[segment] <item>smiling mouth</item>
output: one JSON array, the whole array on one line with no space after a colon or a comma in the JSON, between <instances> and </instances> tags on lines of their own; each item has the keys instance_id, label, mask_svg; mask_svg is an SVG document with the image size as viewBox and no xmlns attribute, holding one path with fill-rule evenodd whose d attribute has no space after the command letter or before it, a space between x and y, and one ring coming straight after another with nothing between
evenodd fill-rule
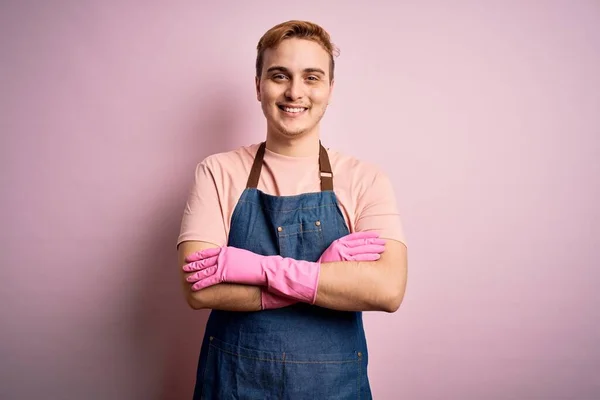
<instances>
[{"instance_id":1,"label":"smiling mouth","mask_svg":"<svg viewBox=\"0 0 600 400\"><path fill-rule=\"evenodd\" d=\"M278 108L288 113L297 114L301 113L307 110L307 108L301 107L289 107L281 105L278 105Z\"/></svg>"}]
</instances>

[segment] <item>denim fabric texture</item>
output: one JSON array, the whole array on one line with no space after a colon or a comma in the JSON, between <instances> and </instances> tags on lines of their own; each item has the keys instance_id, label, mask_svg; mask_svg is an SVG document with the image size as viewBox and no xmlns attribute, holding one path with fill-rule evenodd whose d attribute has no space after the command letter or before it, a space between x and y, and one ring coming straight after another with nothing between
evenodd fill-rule
<instances>
[{"instance_id":1,"label":"denim fabric texture","mask_svg":"<svg viewBox=\"0 0 600 400\"><path fill-rule=\"evenodd\" d=\"M372 399L367 372L368 356L366 340L361 312L336 311L304 303L299 303L284 308L251 312L233 312L212 310L207 325L199 359L194 399L219 400L265 400ZM242 194L233 213L228 245L248 250L261 255L278 255L315 262L333 241L349 233L334 192L326 191L290 196L272 196L254 188L247 188Z\"/></svg>"}]
</instances>

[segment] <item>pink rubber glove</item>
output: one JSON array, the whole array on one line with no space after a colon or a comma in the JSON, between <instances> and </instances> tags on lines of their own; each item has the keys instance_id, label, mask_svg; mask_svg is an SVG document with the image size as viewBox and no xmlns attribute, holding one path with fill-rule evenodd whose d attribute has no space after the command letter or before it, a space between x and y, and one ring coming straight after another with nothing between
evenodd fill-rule
<instances>
[{"instance_id":1,"label":"pink rubber glove","mask_svg":"<svg viewBox=\"0 0 600 400\"><path fill-rule=\"evenodd\" d=\"M334 241L319 258L318 262L357 261L374 261L378 260L385 249L385 240L379 238L379 234L375 232L357 232L345 236ZM278 296L264 289L262 289L261 298L262 309L273 309L285 307L296 303L296 300Z\"/></svg>"},{"instance_id":2,"label":"pink rubber glove","mask_svg":"<svg viewBox=\"0 0 600 400\"><path fill-rule=\"evenodd\" d=\"M319 258L318 262L356 261L375 261L380 258L380 254L384 252L385 248L385 240L379 238L379 234L375 232L369 231L367 232L360 232L352 233L334 241L332 243Z\"/></svg>"},{"instance_id":3,"label":"pink rubber glove","mask_svg":"<svg viewBox=\"0 0 600 400\"><path fill-rule=\"evenodd\" d=\"M320 263L292 259L279 256L262 256L246 250L233 247L220 247L207 249L196 253L186 258L187 264L182 267L185 272L197 272L187 278L188 282L193 283L191 290L195 291L224 282L253 285L266 286L270 292L286 297L313 304L316 298L316 291L320 270ZM189 262L193 259L198 260Z\"/></svg>"},{"instance_id":4,"label":"pink rubber glove","mask_svg":"<svg viewBox=\"0 0 600 400\"><path fill-rule=\"evenodd\" d=\"M360 232L348 235L333 242L316 263L285 258L278 256L262 256L245 250L232 247L213 248L198 252L186 257L187 264L183 267L184 271L189 272L199 271L187 278L188 282L193 283L192 290L199 290L222 282L226 282L267 286L269 291L262 290L261 303L262 309L278 308L293 304L298 300L313 304L316 297L316 289L321 262L346 261L374 261L380 258L380 254L384 251L385 242L376 232Z\"/></svg>"}]
</instances>

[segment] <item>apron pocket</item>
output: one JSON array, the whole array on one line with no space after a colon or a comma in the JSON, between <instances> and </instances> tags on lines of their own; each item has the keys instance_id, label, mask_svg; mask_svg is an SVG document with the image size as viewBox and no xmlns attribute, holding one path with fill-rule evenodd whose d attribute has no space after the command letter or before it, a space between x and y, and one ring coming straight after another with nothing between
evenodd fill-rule
<instances>
[{"instance_id":1,"label":"apron pocket","mask_svg":"<svg viewBox=\"0 0 600 400\"><path fill-rule=\"evenodd\" d=\"M250 349L226 343L214 337L210 337L204 376L201 399L212 400L231 399L250 400L281 399L283 369L282 358L281 354Z\"/></svg>"},{"instance_id":2,"label":"apron pocket","mask_svg":"<svg viewBox=\"0 0 600 400\"><path fill-rule=\"evenodd\" d=\"M326 249L323 234L322 225L320 220L311 220L293 224L280 226L277 229L279 249L281 257L287 257L314 262L319 259L322 254Z\"/></svg>"},{"instance_id":3,"label":"apron pocket","mask_svg":"<svg viewBox=\"0 0 600 400\"><path fill-rule=\"evenodd\" d=\"M300 358L286 357L284 364L284 383L286 399L330 399L335 400L350 399L354 400L362 398L361 393L362 378L365 374L362 353L336 355L307 355Z\"/></svg>"}]
</instances>

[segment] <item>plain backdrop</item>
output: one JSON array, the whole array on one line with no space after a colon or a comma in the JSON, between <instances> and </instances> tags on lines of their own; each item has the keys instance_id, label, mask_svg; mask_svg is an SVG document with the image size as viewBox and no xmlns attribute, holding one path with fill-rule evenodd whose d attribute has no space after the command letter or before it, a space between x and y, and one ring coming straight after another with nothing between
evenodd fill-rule
<instances>
[{"instance_id":1,"label":"plain backdrop","mask_svg":"<svg viewBox=\"0 0 600 400\"><path fill-rule=\"evenodd\" d=\"M265 132L264 118L254 94L254 66L257 40L270 27L288 19L308 19L326 27L339 49L334 98L323 122L322 140L328 146L380 165L392 178L409 243L409 281L404 303L396 314L365 313L372 387L376 399L592 400L600 398L600 321L598 284L600 280L600 3L596 1L261 1L2 1L0 7L0 399L178 400L191 398L197 360L207 312L188 310L180 288L175 244L184 205L196 164L210 154L263 140Z\"/></svg>"}]
</instances>

